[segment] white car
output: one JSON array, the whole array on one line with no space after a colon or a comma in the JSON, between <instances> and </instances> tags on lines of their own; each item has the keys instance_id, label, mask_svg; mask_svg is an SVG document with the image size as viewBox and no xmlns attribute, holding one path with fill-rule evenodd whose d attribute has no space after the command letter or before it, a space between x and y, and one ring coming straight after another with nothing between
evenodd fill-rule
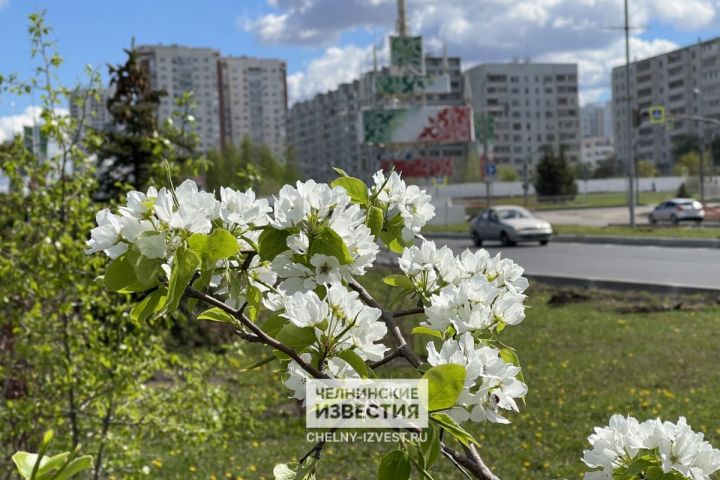
<instances>
[{"instance_id":1,"label":"white car","mask_svg":"<svg viewBox=\"0 0 720 480\"><path fill-rule=\"evenodd\" d=\"M704 219L705 213L703 205L699 202L690 198L674 198L658 205L649 215L649 223L654 224L659 222L668 221L677 225L680 221L693 221L700 223Z\"/></svg>"},{"instance_id":2,"label":"white car","mask_svg":"<svg viewBox=\"0 0 720 480\"><path fill-rule=\"evenodd\" d=\"M551 224L534 216L527 209L516 206L496 206L485 210L478 216L470 221L470 233L475 246L481 246L484 240L499 240L504 246L512 245L524 241L537 241L542 245L547 245L553 233Z\"/></svg>"}]
</instances>

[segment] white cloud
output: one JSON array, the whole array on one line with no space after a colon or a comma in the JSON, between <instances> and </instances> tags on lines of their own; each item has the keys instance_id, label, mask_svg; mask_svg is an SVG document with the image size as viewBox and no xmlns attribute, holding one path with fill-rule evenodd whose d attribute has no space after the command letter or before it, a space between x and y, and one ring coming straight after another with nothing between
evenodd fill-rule
<instances>
[{"instance_id":1,"label":"white cloud","mask_svg":"<svg viewBox=\"0 0 720 480\"><path fill-rule=\"evenodd\" d=\"M342 83L351 81L358 78L362 72L366 71L372 67L372 46L364 47L351 45L344 47L329 47L321 57L311 60L304 71L289 75L287 79L289 95L292 102L306 98L313 94L330 90Z\"/></svg>"},{"instance_id":2,"label":"white cloud","mask_svg":"<svg viewBox=\"0 0 720 480\"><path fill-rule=\"evenodd\" d=\"M0 117L0 142L4 142L12 139L15 134L22 133L24 126L31 126L38 121L41 110L40 107L27 106L21 114Z\"/></svg>"},{"instance_id":3,"label":"white cloud","mask_svg":"<svg viewBox=\"0 0 720 480\"><path fill-rule=\"evenodd\" d=\"M0 9L2 9L6 7L9 3L9 0L0 0Z\"/></svg>"},{"instance_id":4,"label":"white cloud","mask_svg":"<svg viewBox=\"0 0 720 480\"><path fill-rule=\"evenodd\" d=\"M528 57L533 61L558 61L578 63L581 77L581 99L588 100L608 92L610 69L623 60L623 0L407 0L408 22L412 33L424 35L426 45L436 52L446 41L448 54L462 57L464 67L483 62L504 62L516 57ZM267 0L274 12L244 20L243 27L257 36L261 42L290 45L309 45L327 47L322 56L309 62L304 70L289 77L292 98L299 98L334 87L337 83L357 78L358 66L367 65L368 48L359 46L335 47L342 33L354 31L359 28L372 28L385 34L393 31L396 14L396 0ZM645 58L678 47L671 41L645 34L643 28L657 24L684 31L720 27L720 3L716 0L634 0L629 4L632 27L631 59Z\"/></svg>"}]
</instances>

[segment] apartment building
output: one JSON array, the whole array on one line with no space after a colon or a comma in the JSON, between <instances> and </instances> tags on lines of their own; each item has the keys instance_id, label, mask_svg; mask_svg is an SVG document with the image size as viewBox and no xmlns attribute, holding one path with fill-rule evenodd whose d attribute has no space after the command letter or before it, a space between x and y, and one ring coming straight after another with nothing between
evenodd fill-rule
<instances>
[{"instance_id":1,"label":"apartment building","mask_svg":"<svg viewBox=\"0 0 720 480\"><path fill-rule=\"evenodd\" d=\"M246 136L254 143L268 146L277 158L284 158L286 150L287 97L286 74L286 63L280 60L244 57L224 57L219 60L220 102L222 106L220 113L221 144L233 143L238 146Z\"/></svg>"},{"instance_id":2,"label":"apartment building","mask_svg":"<svg viewBox=\"0 0 720 480\"><path fill-rule=\"evenodd\" d=\"M478 65L465 73L475 115L492 117L492 158L497 165L511 165L521 172L526 161L529 166L535 164L540 157L543 147L552 146L557 151L562 147L570 161L578 161L580 157L580 124L578 94L578 69L576 64L554 64L522 62Z\"/></svg>"},{"instance_id":3,"label":"apartment building","mask_svg":"<svg viewBox=\"0 0 720 480\"><path fill-rule=\"evenodd\" d=\"M380 168L381 162L402 159L430 159L449 158L463 163L467 157L467 145L444 144L431 147L416 148L401 145L379 148L361 143L359 135L361 111L365 108L376 108L419 105L423 99L416 97L403 99L403 103L398 103L398 98L382 96L374 92L375 76L390 74L390 69L385 67L377 71L364 73L360 79L340 85L337 89L316 95L310 99L295 103L288 112L288 144L293 151L296 163L306 176L326 181L334 176L333 167L339 167L360 178L367 178ZM442 93L426 93L424 97L424 105L464 105L463 81L460 58L425 56L425 74L429 77L446 74L449 78L450 91Z\"/></svg>"},{"instance_id":4,"label":"apartment building","mask_svg":"<svg viewBox=\"0 0 720 480\"><path fill-rule=\"evenodd\" d=\"M196 131L199 137L199 150L206 151L221 147L219 65L220 53L215 49L187 47L176 45L143 45L136 48L139 60L148 71L153 88L165 91L168 95L162 98L158 113L160 122L171 117L175 108L175 101L186 92L193 92L195 104L194 115L196 123Z\"/></svg>"},{"instance_id":5,"label":"apartment building","mask_svg":"<svg viewBox=\"0 0 720 480\"><path fill-rule=\"evenodd\" d=\"M697 121L684 117L689 116L704 116L720 119L720 37L664 54L630 63L630 108L627 107L626 88L626 69L625 65L612 69L612 97L616 151L620 159L627 164L630 148L634 149L635 160L652 160L660 173L671 173L675 160L672 155L674 145L689 136L709 135ZM628 117L632 121L637 113L641 113L654 106L663 106L670 121L661 125L650 124L646 117L637 127L628 128Z\"/></svg>"},{"instance_id":6,"label":"apartment building","mask_svg":"<svg viewBox=\"0 0 720 480\"><path fill-rule=\"evenodd\" d=\"M586 137L581 139L581 162L585 164L592 169L596 168L598 164L614 154L614 149L612 140L605 137Z\"/></svg>"},{"instance_id":7,"label":"apartment building","mask_svg":"<svg viewBox=\"0 0 720 480\"><path fill-rule=\"evenodd\" d=\"M612 100L605 102L600 102L590 103L580 108L580 119L582 138L604 138L612 140L614 134L612 116Z\"/></svg>"},{"instance_id":8,"label":"apartment building","mask_svg":"<svg viewBox=\"0 0 720 480\"><path fill-rule=\"evenodd\" d=\"M89 128L100 131L108 129L112 124L112 118L107 107L107 103L114 93L114 88L103 88L91 93L86 89L78 89L73 92L69 107L70 115L78 121L82 120L84 128Z\"/></svg>"}]
</instances>

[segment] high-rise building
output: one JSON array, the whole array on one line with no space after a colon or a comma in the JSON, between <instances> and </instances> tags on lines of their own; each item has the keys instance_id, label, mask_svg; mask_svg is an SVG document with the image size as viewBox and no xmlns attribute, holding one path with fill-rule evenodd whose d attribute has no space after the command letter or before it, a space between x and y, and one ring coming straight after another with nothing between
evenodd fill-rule
<instances>
[{"instance_id":1,"label":"high-rise building","mask_svg":"<svg viewBox=\"0 0 720 480\"><path fill-rule=\"evenodd\" d=\"M286 151L287 90L286 83L286 66L284 61L272 59L261 59L246 57L224 57L219 60L220 82L220 102L222 106L220 113L221 139L223 144L231 143L238 146L246 136L255 144L267 145L277 158L284 158Z\"/></svg>"},{"instance_id":2,"label":"high-rise building","mask_svg":"<svg viewBox=\"0 0 720 480\"><path fill-rule=\"evenodd\" d=\"M634 160L648 160L653 161L660 173L670 173L674 163L673 146L689 137L698 136L704 134L704 128L696 121L682 116L700 116L720 118L720 37L664 54L630 63L630 112L627 107L626 88L626 69L625 65L612 69L612 92L615 144L619 159L627 164L630 148L634 149ZM674 118L670 123L652 124L641 114L654 106L663 106L667 117ZM637 116L641 124L632 127L632 138L629 132L628 117L633 125Z\"/></svg>"},{"instance_id":3,"label":"high-rise building","mask_svg":"<svg viewBox=\"0 0 720 480\"><path fill-rule=\"evenodd\" d=\"M467 144L447 144L417 147L399 145L382 149L361 143L359 132L362 109L373 107L392 106L393 99L376 94L374 86L375 76L388 75L389 69L385 67L375 72L364 73L360 79L340 85L337 89L316 95L310 99L295 103L289 110L288 121L288 143L294 154L296 163L306 176L320 180L326 180L335 176L332 167L339 167L356 176L366 178L379 169L383 160L388 161L400 159L448 159L459 164L467 159ZM449 93L425 93L424 105L464 105L464 94L460 59L456 57L443 57L425 56L425 75L429 78L447 74L449 81Z\"/></svg>"},{"instance_id":4,"label":"high-rise building","mask_svg":"<svg viewBox=\"0 0 720 480\"><path fill-rule=\"evenodd\" d=\"M110 128L112 124L112 118L107 107L107 102L114 93L114 88L102 88L93 92L86 89L78 89L73 92L70 103L70 115L77 120L83 122L83 128L89 128L100 131Z\"/></svg>"},{"instance_id":5,"label":"high-rise building","mask_svg":"<svg viewBox=\"0 0 720 480\"><path fill-rule=\"evenodd\" d=\"M581 139L581 162L585 163L589 167L593 169L597 167L599 163L605 160L609 157L613 155L614 151L612 140L605 137L585 137Z\"/></svg>"},{"instance_id":6,"label":"high-rise building","mask_svg":"<svg viewBox=\"0 0 720 480\"><path fill-rule=\"evenodd\" d=\"M612 140L613 136L612 105L611 101L604 102L590 103L580 108L580 120L582 135L583 138L588 138L595 137L604 138Z\"/></svg>"},{"instance_id":7,"label":"high-rise building","mask_svg":"<svg viewBox=\"0 0 720 480\"><path fill-rule=\"evenodd\" d=\"M524 165L531 165L537 162L545 146L552 146L557 152L562 146L569 161L578 161L580 156L580 130L578 94L578 70L576 64L555 64L531 63L526 61L501 64L481 64L465 72L475 115L492 117L491 150L494 163L511 165L521 172Z\"/></svg>"},{"instance_id":8,"label":"high-rise building","mask_svg":"<svg viewBox=\"0 0 720 480\"><path fill-rule=\"evenodd\" d=\"M160 122L171 117L175 108L175 101L186 92L193 92L195 107L193 114L195 118L200 150L205 151L221 147L219 76L218 72L220 53L216 50L208 48L196 48L173 45L143 45L136 48L139 60L148 71L153 89L163 90L168 94L161 99L158 115Z\"/></svg>"}]
</instances>

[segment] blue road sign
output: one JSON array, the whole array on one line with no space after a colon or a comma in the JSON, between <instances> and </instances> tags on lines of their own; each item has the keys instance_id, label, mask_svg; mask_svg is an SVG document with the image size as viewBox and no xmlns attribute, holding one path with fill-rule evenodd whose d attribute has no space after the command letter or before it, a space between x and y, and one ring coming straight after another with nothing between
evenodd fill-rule
<instances>
[{"instance_id":1,"label":"blue road sign","mask_svg":"<svg viewBox=\"0 0 720 480\"><path fill-rule=\"evenodd\" d=\"M497 172L497 168L495 164L493 163L488 163L485 167L485 175L488 176L495 176Z\"/></svg>"}]
</instances>

